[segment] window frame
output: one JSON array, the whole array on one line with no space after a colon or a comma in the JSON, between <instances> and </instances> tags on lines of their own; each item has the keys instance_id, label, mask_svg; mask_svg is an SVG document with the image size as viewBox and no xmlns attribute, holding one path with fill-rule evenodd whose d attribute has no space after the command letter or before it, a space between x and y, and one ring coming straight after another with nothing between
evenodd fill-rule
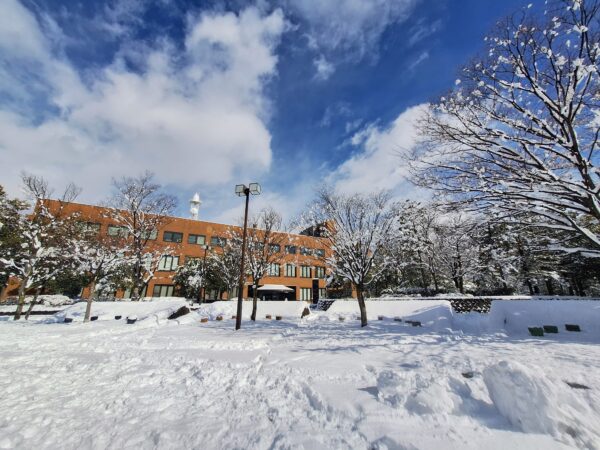
<instances>
[{"instance_id":1,"label":"window frame","mask_svg":"<svg viewBox=\"0 0 600 450\"><path fill-rule=\"evenodd\" d=\"M129 234L128 233L127 227L120 225L109 224L107 227L107 235L113 237L125 237ZM116 229L117 231L115 234L111 233L111 230L113 230Z\"/></svg>"},{"instance_id":2,"label":"window frame","mask_svg":"<svg viewBox=\"0 0 600 450\"><path fill-rule=\"evenodd\" d=\"M312 256L313 254L313 249L308 247L301 246L300 249L300 254L304 256Z\"/></svg>"},{"instance_id":3,"label":"window frame","mask_svg":"<svg viewBox=\"0 0 600 450\"><path fill-rule=\"evenodd\" d=\"M183 234L182 232L170 231L164 231L163 234L163 242L167 242L176 243L178 244L183 242ZM180 240L170 240L166 238L167 236L167 234L172 235L176 235L180 236Z\"/></svg>"},{"instance_id":4,"label":"window frame","mask_svg":"<svg viewBox=\"0 0 600 450\"><path fill-rule=\"evenodd\" d=\"M171 272L176 270L179 265L179 255L162 255L158 263L157 268L157 272ZM167 260L170 259L170 263L168 267L168 269L166 264L167 263L163 264L163 260ZM174 264L175 261L175 266Z\"/></svg>"},{"instance_id":5,"label":"window frame","mask_svg":"<svg viewBox=\"0 0 600 450\"><path fill-rule=\"evenodd\" d=\"M206 245L206 235L199 234L195 234L189 233L188 236L187 243L193 245ZM198 243L198 238L202 238L202 243ZM194 242L191 238L195 238Z\"/></svg>"},{"instance_id":6,"label":"window frame","mask_svg":"<svg viewBox=\"0 0 600 450\"><path fill-rule=\"evenodd\" d=\"M297 267L295 264L291 263L286 263L285 274L286 277L296 278L297 276ZM290 273L289 268L293 269L291 272L294 274L292 275L288 274Z\"/></svg>"},{"instance_id":7,"label":"window frame","mask_svg":"<svg viewBox=\"0 0 600 450\"><path fill-rule=\"evenodd\" d=\"M281 275L281 265L278 263L270 263L267 270L267 276L272 277L280 277ZM272 270L275 269L276 267L276 270Z\"/></svg>"},{"instance_id":8,"label":"window frame","mask_svg":"<svg viewBox=\"0 0 600 450\"><path fill-rule=\"evenodd\" d=\"M285 253L288 254L294 255L297 254L298 247L294 245L286 245L285 248ZM294 249L293 250L293 251L290 250Z\"/></svg>"},{"instance_id":9,"label":"window frame","mask_svg":"<svg viewBox=\"0 0 600 450\"><path fill-rule=\"evenodd\" d=\"M312 301L312 288L307 288L301 287L300 290L300 300L303 301Z\"/></svg>"},{"instance_id":10,"label":"window frame","mask_svg":"<svg viewBox=\"0 0 600 450\"><path fill-rule=\"evenodd\" d=\"M307 265L301 265L300 268L301 268L300 273L300 277L303 278L312 278L312 267ZM308 269L308 276L305 275L305 269Z\"/></svg>"},{"instance_id":11,"label":"window frame","mask_svg":"<svg viewBox=\"0 0 600 450\"><path fill-rule=\"evenodd\" d=\"M155 284L153 287L152 298L168 297L172 297L174 293L174 285L160 284ZM155 294L158 287L158 295L155 295ZM161 295L163 294L163 290L164 288L164 293L168 295Z\"/></svg>"},{"instance_id":12,"label":"window frame","mask_svg":"<svg viewBox=\"0 0 600 450\"><path fill-rule=\"evenodd\" d=\"M211 236L211 246L220 247L222 248L226 246L227 244L227 238L226 238L219 236Z\"/></svg>"},{"instance_id":13,"label":"window frame","mask_svg":"<svg viewBox=\"0 0 600 450\"><path fill-rule=\"evenodd\" d=\"M326 278L326 268L322 266L315 266L314 269L315 278L324 279ZM321 277L320 275L321 273Z\"/></svg>"}]
</instances>

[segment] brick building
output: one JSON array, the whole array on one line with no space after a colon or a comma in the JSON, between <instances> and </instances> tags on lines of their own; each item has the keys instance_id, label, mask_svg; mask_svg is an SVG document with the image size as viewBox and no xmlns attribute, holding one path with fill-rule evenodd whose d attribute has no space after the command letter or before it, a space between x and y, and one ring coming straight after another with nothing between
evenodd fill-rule
<instances>
[{"instance_id":1,"label":"brick building","mask_svg":"<svg viewBox=\"0 0 600 450\"><path fill-rule=\"evenodd\" d=\"M267 276L259 284L259 297L272 300L313 300L313 289L318 286L320 297L325 297L326 257L328 253L324 240L318 237L303 234L281 233L281 263L272 265ZM151 236L150 250L169 248L169 256L163 256L154 277L149 283L144 295L149 297L174 296L177 290L172 281L176 268L191 258L204 258L206 253L220 251L232 229L240 227L186 218L169 217L164 226ZM109 209L99 206L71 203L64 208L67 214L77 214L79 219L99 233L114 235L122 232L121 226L112 219ZM0 300L17 294L18 283L12 279ZM223 292L207 291L206 298L213 299L217 298L226 299L228 295ZM243 295L246 298L253 295L249 278L245 284ZM131 293L119 291L116 297L127 297ZM89 296L89 290L84 288L83 297ZM54 201L50 201L50 210Z\"/></svg>"}]
</instances>

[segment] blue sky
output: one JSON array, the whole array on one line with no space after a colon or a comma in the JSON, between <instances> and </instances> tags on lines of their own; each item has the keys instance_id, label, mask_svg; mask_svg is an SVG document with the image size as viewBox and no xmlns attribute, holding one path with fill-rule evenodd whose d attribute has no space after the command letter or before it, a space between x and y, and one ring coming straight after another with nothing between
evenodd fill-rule
<instances>
[{"instance_id":1,"label":"blue sky","mask_svg":"<svg viewBox=\"0 0 600 450\"><path fill-rule=\"evenodd\" d=\"M5 0L0 3L0 165L15 168L2 178L10 193L18 195L18 173L22 170L46 176L58 189L70 180L83 187L82 202L100 202L110 195L110 178L152 170L163 185L181 199L179 215L187 215L187 199L198 190L204 201L201 218L229 222L240 216L241 202L232 194L235 183L257 181L263 185L263 195L252 200L256 209L270 204L290 218L311 199L315 187L325 182L344 192L390 189L400 196L423 197L405 181L405 171L395 152L415 142L414 122L424 104L452 87L460 66L481 50L483 38L497 20L527 4L517 0L341 0L335 1L309 0L185 2L173 0L75 1Z\"/></svg>"}]
</instances>

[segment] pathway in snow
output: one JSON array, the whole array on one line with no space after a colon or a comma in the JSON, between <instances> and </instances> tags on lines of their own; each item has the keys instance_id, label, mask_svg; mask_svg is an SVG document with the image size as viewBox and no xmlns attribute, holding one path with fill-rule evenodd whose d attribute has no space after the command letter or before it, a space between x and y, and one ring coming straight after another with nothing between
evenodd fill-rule
<instances>
[{"instance_id":1,"label":"pathway in snow","mask_svg":"<svg viewBox=\"0 0 600 450\"><path fill-rule=\"evenodd\" d=\"M0 448L192 448L315 449L356 448L392 449L483 448L542 448L600 447L599 423L600 347L583 337L577 342L509 338L503 335L469 336L458 333L437 334L387 321L361 330L356 323L322 320L246 323L240 332L233 331L233 321L178 324L174 322L147 329L113 322L81 324L28 324L0 323ZM572 390L562 378L593 387L589 390ZM472 371L472 379L461 376ZM519 397L510 394L512 387Z\"/></svg>"}]
</instances>

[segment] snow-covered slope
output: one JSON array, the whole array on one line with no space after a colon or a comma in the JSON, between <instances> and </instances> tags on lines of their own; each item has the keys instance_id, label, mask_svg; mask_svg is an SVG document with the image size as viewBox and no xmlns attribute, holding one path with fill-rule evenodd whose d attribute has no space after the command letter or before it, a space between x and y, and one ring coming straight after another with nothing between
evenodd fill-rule
<instances>
[{"instance_id":1,"label":"snow-covered slope","mask_svg":"<svg viewBox=\"0 0 600 450\"><path fill-rule=\"evenodd\" d=\"M279 315L286 319L295 319L300 318L304 308L309 307L310 303L301 301L257 301L257 318L264 319L266 315L271 315L274 320L276 315ZM218 315L228 319L237 312L237 301L232 301L220 301L208 304L201 305L197 311L200 316L207 317L214 320ZM249 319L252 311L252 301L243 301L242 319Z\"/></svg>"},{"instance_id":2,"label":"snow-covered slope","mask_svg":"<svg viewBox=\"0 0 600 450\"><path fill-rule=\"evenodd\" d=\"M157 320L165 319L182 307L189 306L188 302L184 299L174 299L158 301L130 302L125 301L105 302L93 302L91 316L98 316L98 320L115 320L115 316L120 316L124 319L128 317L135 317L140 321L150 318ZM71 318L75 321L83 321L87 303L85 302L80 302L55 314L50 321L57 321L62 322L65 317Z\"/></svg>"}]
</instances>

